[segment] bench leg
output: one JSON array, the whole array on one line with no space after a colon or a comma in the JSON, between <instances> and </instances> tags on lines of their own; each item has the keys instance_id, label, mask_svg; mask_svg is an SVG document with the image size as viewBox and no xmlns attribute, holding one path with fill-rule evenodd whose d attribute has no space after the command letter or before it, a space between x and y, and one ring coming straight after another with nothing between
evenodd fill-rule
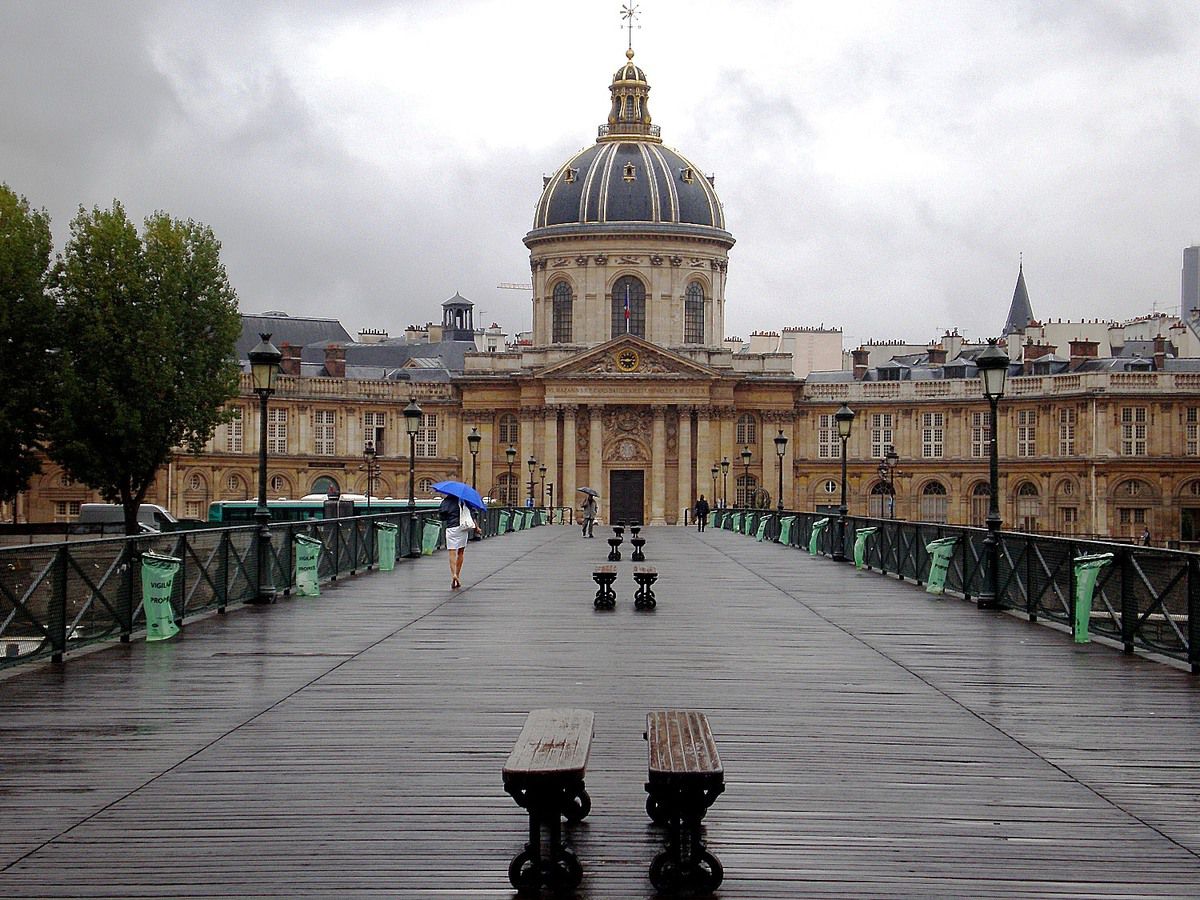
<instances>
[{"instance_id":1,"label":"bench leg","mask_svg":"<svg viewBox=\"0 0 1200 900\"><path fill-rule=\"evenodd\" d=\"M614 609L616 604L616 593L613 586L616 576L614 575L610 577L599 577L595 579L598 585L599 585L594 602L594 608L598 610L605 609Z\"/></svg>"},{"instance_id":2,"label":"bench leg","mask_svg":"<svg viewBox=\"0 0 1200 900\"><path fill-rule=\"evenodd\" d=\"M574 853L563 844L560 818L565 817L572 823L580 821L590 812L591 802L581 779L577 782L544 790L535 788L510 792L518 804L529 812L529 841L522 852L513 859L509 867L509 881L517 890L531 890L543 885L555 890L568 890L578 886L582 878L582 867ZM543 828L546 833L546 842L542 838Z\"/></svg>"},{"instance_id":3,"label":"bench leg","mask_svg":"<svg viewBox=\"0 0 1200 900\"><path fill-rule=\"evenodd\" d=\"M634 596L634 604L636 609L653 609L657 606L655 596L652 586L656 582L656 577L642 577L634 576L638 586Z\"/></svg>"},{"instance_id":4,"label":"bench leg","mask_svg":"<svg viewBox=\"0 0 1200 900\"><path fill-rule=\"evenodd\" d=\"M647 811L655 822L666 828L665 849L654 858L649 869L649 877L656 890L665 894L674 894L683 891L706 893L716 890L723 880L723 868L717 857L706 849L702 837L702 822L708 807L720 792L719 790L697 791L666 790L647 784Z\"/></svg>"}]
</instances>

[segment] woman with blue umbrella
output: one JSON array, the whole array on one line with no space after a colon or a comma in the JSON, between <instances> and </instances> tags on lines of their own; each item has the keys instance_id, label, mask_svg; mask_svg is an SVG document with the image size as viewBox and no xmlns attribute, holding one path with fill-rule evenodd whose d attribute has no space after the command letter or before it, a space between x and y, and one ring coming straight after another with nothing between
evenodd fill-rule
<instances>
[{"instance_id":1,"label":"woman with blue umbrella","mask_svg":"<svg viewBox=\"0 0 1200 900\"><path fill-rule=\"evenodd\" d=\"M475 489L464 483L456 481L443 481L434 484L431 489L446 495L438 510L439 517L444 525L452 580L451 589L459 589L461 571L465 555L465 549L472 533L479 534L481 530L474 517L472 509L483 511L486 507L481 497Z\"/></svg>"}]
</instances>

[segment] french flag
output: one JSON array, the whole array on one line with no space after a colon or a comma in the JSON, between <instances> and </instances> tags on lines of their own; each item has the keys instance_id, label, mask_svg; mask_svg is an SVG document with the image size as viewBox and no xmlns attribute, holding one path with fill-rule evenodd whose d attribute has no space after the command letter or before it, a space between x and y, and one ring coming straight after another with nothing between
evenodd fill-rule
<instances>
[{"instance_id":1,"label":"french flag","mask_svg":"<svg viewBox=\"0 0 1200 900\"><path fill-rule=\"evenodd\" d=\"M629 331L630 309L629 289L627 285L624 298L624 316L627 334Z\"/></svg>"}]
</instances>

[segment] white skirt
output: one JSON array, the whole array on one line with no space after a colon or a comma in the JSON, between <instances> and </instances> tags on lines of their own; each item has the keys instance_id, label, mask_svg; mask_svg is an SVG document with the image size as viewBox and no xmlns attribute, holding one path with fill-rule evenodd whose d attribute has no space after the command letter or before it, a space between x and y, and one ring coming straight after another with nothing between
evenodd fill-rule
<instances>
[{"instance_id":1,"label":"white skirt","mask_svg":"<svg viewBox=\"0 0 1200 900\"><path fill-rule=\"evenodd\" d=\"M447 549L453 550L457 550L465 548L469 540L471 529L461 526L453 526L446 529L446 543Z\"/></svg>"}]
</instances>

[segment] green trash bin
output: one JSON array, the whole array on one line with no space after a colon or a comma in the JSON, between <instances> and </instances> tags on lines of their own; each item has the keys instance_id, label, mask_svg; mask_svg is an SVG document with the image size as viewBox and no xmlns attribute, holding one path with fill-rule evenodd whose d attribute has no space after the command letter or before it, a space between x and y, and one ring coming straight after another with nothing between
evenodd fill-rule
<instances>
[{"instance_id":1,"label":"green trash bin","mask_svg":"<svg viewBox=\"0 0 1200 900\"><path fill-rule=\"evenodd\" d=\"M421 549L422 555L431 556L437 548L440 542L442 533L442 527L441 522L427 521L424 522L422 534L422 545Z\"/></svg>"},{"instance_id":2,"label":"green trash bin","mask_svg":"<svg viewBox=\"0 0 1200 900\"><path fill-rule=\"evenodd\" d=\"M829 523L829 518L825 517L820 519L815 520L812 525L809 543L809 548L810 555L817 556L820 539L822 533Z\"/></svg>"},{"instance_id":3,"label":"green trash bin","mask_svg":"<svg viewBox=\"0 0 1200 900\"><path fill-rule=\"evenodd\" d=\"M376 522L376 529L378 570L383 571L393 571L396 561L396 548L398 533L398 525L390 522Z\"/></svg>"},{"instance_id":4,"label":"green trash bin","mask_svg":"<svg viewBox=\"0 0 1200 900\"><path fill-rule=\"evenodd\" d=\"M296 534L293 541L295 568L296 596L319 596L319 560L323 544L319 539L306 535Z\"/></svg>"},{"instance_id":5,"label":"green trash bin","mask_svg":"<svg viewBox=\"0 0 1200 900\"><path fill-rule=\"evenodd\" d=\"M1073 559L1075 579L1073 635L1075 643L1086 643L1090 641L1090 621L1094 592L1101 570L1112 562L1114 554L1106 553L1080 556Z\"/></svg>"},{"instance_id":6,"label":"green trash bin","mask_svg":"<svg viewBox=\"0 0 1200 900\"><path fill-rule=\"evenodd\" d=\"M779 543L783 544L790 545L791 535L792 529L796 520L796 516L784 516L781 521L781 528L779 538Z\"/></svg>"},{"instance_id":7,"label":"green trash bin","mask_svg":"<svg viewBox=\"0 0 1200 900\"><path fill-rule=\"evenodd\" d=\"M857 529L856 533L854 549L854 557L856 569L863 569L866 547L866 541L877 532L878 527L868 527L866 528Z\"/></svg>"},{"instance_id":8,"label":"green trash bin","mask_svg":"<svg viewBox=\"0 0 1200 900\"><path fill-rule=\"evenodd\" d=\"M141 576L143 596L142 600L146 623L146 641L153 642L170 639L180 632L176 623L171 600L175 578L181 567L182 559L151 552L142 554Z\"/></svg>"},{"instance_id":9,"label":"green trash bin","mask_svg":"<svg viewBox=\"0 0 1200 900\"><path fill-rule=\"evenodd\" d=\"M926 545L926 550L931 554L931 561L930 570L927 582L926 592L932 594L943 594L945 581L955 546L958 540L957 536L935 540Z\"/></svg>"}]
</instances>

